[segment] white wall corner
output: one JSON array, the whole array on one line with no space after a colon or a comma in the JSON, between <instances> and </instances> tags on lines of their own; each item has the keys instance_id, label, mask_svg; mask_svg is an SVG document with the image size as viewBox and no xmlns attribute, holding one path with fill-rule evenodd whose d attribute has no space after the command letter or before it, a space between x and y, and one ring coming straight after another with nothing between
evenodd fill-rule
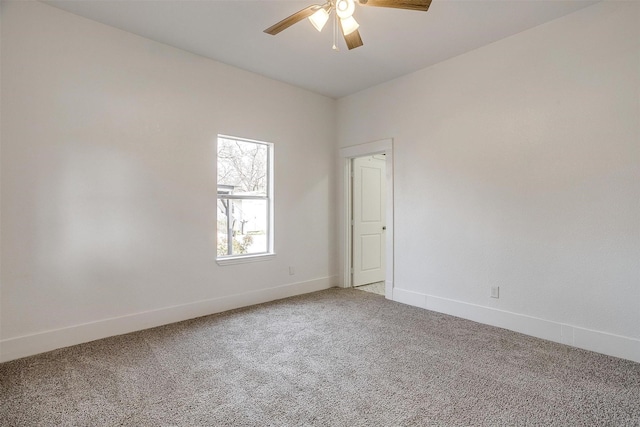
<instances>
[{"instance_id":1,"label":"white wall corner","mask_svg":"<svg viewBox=\"0 0 640 427\"><path fill-rule=\"evenodd\" d=\"M342 287L342 279L340 275L333 275L329 277L330 287Z\"/></svg>"}]
</instances>

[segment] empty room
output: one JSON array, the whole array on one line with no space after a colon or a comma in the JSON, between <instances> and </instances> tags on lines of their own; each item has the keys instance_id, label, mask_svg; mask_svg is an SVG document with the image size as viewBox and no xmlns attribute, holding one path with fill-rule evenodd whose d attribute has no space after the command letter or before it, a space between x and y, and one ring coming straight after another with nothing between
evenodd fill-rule
<instances>
[{"instance_id":1,"label":"empty room","mask_svg":"<svg viewBox=\"0 0 640 427\"><path fill-rule=\"evenodd\" d=\"M0 0L0 426L640 426L640 2L581 0L262 0Z\"/></svg>"}]
</instances>

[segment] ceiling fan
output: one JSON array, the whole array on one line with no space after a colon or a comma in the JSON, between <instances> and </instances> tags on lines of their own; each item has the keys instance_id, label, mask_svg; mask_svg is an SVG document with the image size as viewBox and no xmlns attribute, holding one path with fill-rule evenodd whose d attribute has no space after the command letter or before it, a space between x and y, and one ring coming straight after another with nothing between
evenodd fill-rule
<instances>
[{"instance_id":1,"label":"ceiling fan","mask_svg":"<svg viewBox=\"0 0 640 427\"><path fill-rule=\"evenodd\" d=\"M349 50L356 48L363 45L358 29L359 25L353 17L356 1L360 5L366 6L383 7L404 9L420 11L427 11L430 5L432 0L329 0L325 4L321 5L314 4L299 11L268 28L264 32L268 34L275 35L304 19L307 18L318 31L321 31L326 23L329 19L331 13L335 11L334 42L333 49L337 50L335 43L335 39L338 26L342 33Z\"/></svg>"}]
</instances>

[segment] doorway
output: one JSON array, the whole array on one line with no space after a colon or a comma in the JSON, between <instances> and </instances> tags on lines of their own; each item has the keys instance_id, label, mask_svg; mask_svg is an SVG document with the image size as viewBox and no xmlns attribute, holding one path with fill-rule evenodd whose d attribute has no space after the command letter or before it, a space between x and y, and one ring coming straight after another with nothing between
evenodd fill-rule
<instances>
[{"instance_id":1,"label":"doorway","mask_svg":"<svg viewBox=\"0 0 640 427\"><path fill-rule=\"evenodd\" d=\"M343 258L344 276L343 287L371 286L383 291L384 296L388 299L393 299L394 260L393 255L393 140L387 139L341 149L340 154L344 162L343 199Z\"/></svg>"}]
</instances>

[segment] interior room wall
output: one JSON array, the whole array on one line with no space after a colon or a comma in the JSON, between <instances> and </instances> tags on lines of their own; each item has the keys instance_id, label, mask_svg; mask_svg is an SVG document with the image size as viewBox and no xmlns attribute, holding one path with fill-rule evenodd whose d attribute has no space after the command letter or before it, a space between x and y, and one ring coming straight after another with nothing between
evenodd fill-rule
<instances>
[{"instance_id":1,"label":"interior room wall","mask_svg":"<svg viewBox=\"0 0 640 427\"><path fill-rule=\"evenodd\" d=\"M43 3L2 1L2 63L1 254L0 361L84 341L331 286L336 276L335 195L335 100L256 75L64 12ZM275 143L275 260L220 267L216 264L215 223L216 201L215 170L215 140L218 133Z\"/></svg>"},{"instance_id":2,"label":"interior room wall","mask_svg":"<svg viewBox=\"0 0 640 427\"><path fill-rule=\"evenodd\" d=\"M340 148L386 138L394 139L395 300L448 313L640 362L640 6L638 2L603 2L420 71L338 100L338 140ZM499 299L490 298L490 288L499 286Z\"/></svg>"}]
</instances>

